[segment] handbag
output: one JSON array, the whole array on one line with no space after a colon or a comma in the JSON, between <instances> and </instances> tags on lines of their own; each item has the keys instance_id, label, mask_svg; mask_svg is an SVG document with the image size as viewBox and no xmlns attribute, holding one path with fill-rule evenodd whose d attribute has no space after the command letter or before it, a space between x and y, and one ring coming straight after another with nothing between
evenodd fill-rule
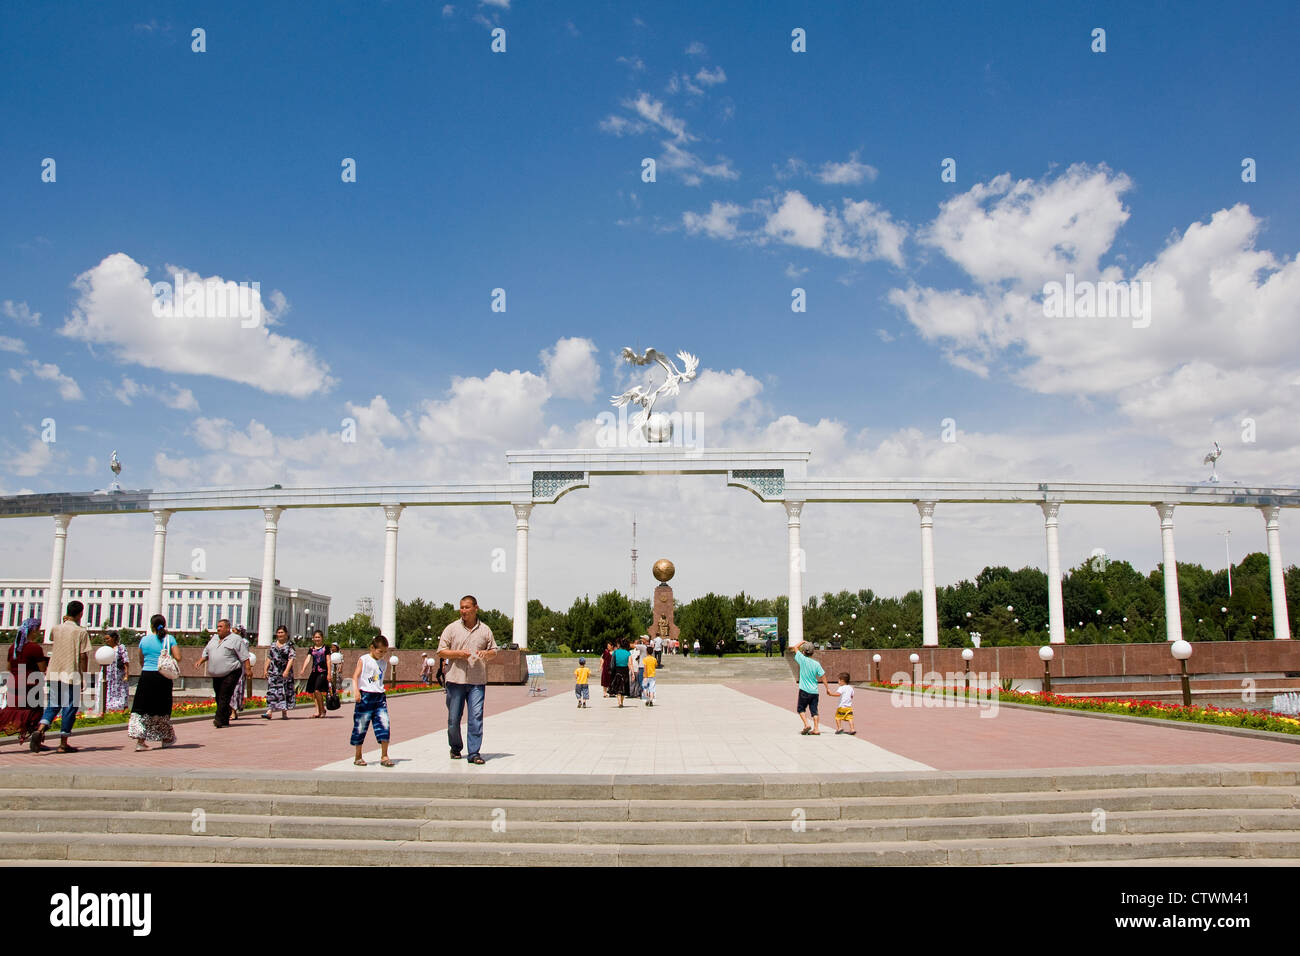
<instances>
[{"instance_id":1,"label":"handbag","mask_svg":"<svg viewBox=\"0 0 1300 956\"><path fill-rule=\"evenodd\" d=\"M175 646L174 642L164 644L163 648L160 652L157 670L158 673L170 681L174 681L178 679L180 675L180 671L179 666L175 659L168 653L171 647Z\"/></svg>"},{"instance_id":2,"label":"handbag","mask_svg":"<svg viewBox=\"0 0 1300 956\"><path fill-rule=\"evenodd\" d=\"M326 709L331 711L340 709L341 706L340 695L334 692L331 692L326 695L325 702Z\"/></svg>"}]
</instances>

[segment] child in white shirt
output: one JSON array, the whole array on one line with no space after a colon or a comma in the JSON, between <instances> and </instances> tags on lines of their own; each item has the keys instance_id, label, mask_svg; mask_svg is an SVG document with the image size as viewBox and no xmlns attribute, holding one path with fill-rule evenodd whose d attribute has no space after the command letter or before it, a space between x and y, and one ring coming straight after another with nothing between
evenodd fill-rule
<instances>
[{"instance_id":1,"label":"child in white shirt","mask_svg":"<svg viewBox=\"0 0 1300 956\"><path fill-rule=\"evenodd\" d=\"M838 676L838 685L835 692L840 698L835 712L836 734L848 733L850 735L857 735L854 727L852 703L854 695L854 688L850 682L850 674L842 671ZM842 729L842 723L846 723L849 729L846 731ZM828 687L828 694L832 693Z\"/></svg>"}]
</instances>

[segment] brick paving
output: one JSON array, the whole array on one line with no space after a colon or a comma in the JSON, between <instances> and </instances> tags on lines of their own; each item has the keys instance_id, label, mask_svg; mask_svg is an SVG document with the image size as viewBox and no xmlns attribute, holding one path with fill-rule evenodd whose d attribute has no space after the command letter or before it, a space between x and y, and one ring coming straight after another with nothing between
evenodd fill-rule
<instances>
[{"instance_id":1,"label":"brick paving","mask_svg":"<svg viewBox=\"0 0 1300 956\"><path fill-rule=\"evenodd\" d=\"M941 770L1000 770L1119 766L1300 762L1300 744L1191 730L1172 723L1168 728L1121 720L1092 719L1067 712L1000 707L994 712L974 707L895 707L889 694L859 688L854 704L857 739L869 741L884 749ZM726 686L787 709L791 726L797 729L800 721L794 712L796 693L794 683L750 682ZM833 699L823 695L822 714L833 715Z\"/></svg>"},{"instance_id":2,"label":"brick paving","mask_svg":"<svg viewBox=\"0 0 1300 956\"><path fill-rule=\"evenodd\" d=\"M196 769L237 769L299 771L312 770L329 761L351 755L349 741L352 725L352 705L345 701L342 708L320 719L313 718L314 705L298 706L286 721L278 716L269 721L261 718L256 711L246 711L228 728L217 730L208 719L176 724L177 744L160 751L154 743L148 752L134 753L134 742L126 736L126 724L112 731L77 734L75 727L71 743L79 752L62 756L50 750L36 755L18 746L16 737L0 740L0 771L9 768L29 769L39 766L185 770ZM395 750L404 743L446 726L446 708L442 692L393 696L389 702L392 731L390 746ZM526 686L492 686L487 689L485 715L489 717L529 703ZM58 737L49 737L46 746L57 747Z\"/></svg>"},{"instance_id":3,"label":"brick paving","mask_svg":"<svg viewBox=\"0 0 1300 956\"><path fill-rule=\"evenodd\" d=\"M833 720L827 737L799 738L793 684L757 681L727 683L725 687L772 706L761 721L778 742L764 758L769 761L790 742L821 747L817 771L833 765L843 746L863 744L939 770L1003 770L1081 767L1300 762L1300 745L1168 727L1087 718L1067 713L999 708L995 717L982 717L980 708L893 707L889 695L860 689L855 702L858 737L833 737ZM315 708L298 706L289 719L267 721L248 711L228 729L218 730L207 720L177 724L178 746L136 754L123 726L111 731L73 735L77 755L31 754L12 737L0 741L0 770L43 766L183 770L193 769L309 771L350 758L351 704L346 705L322 720L310 718ZM704 686L660 683L661 707L631 716L644 753L653 739L655 752L686 757L702 748L698 728L707 724L709 762L734 772L748 761L731 758L756 745L753 729L714 714L698 713L692 722L673 709ZM550 701L566 701L536 708L536 718L564 715L553 731L536 725L526 686L491 686L487 690L485 754L527 754L525 732L561 738L576 716L606 718L593 712L604 704L594 686L591 713L569 715L570 688L552 681ZM445 732L446 709L442 693L394 697L390 702L394 758L432 753L430 740ZM525 772L581 772L571 747L553 751L565 765L552 767L534 753ZM679 760L664 760L662 772L692 772ZM494 724L491 717L529 706L528 720L521 713ZM602 769L613 755L607 740L591 740L602 748ZM833 698L822 697L823 716L833 714ZM845 762L845 771L860 770L856 754ZM428 769L446 771L445 752ZM624 772L661 772L655 765ZM637 747L623 750L631 761ZM725 695L716 695L725 710Z\"/></svg>"}]
</instances>

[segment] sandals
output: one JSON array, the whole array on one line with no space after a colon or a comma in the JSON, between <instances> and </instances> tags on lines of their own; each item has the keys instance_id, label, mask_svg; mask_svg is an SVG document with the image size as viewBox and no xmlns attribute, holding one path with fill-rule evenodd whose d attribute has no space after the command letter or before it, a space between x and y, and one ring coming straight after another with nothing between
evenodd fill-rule
<instances>
[{"instance_id":1,"label":"sandals","mask_svg":"<svg viewBox=\"0 0 1300 956\"><path fill-rule=\"evenodd\" d=\"M262 719L266 719L268 720L272 719L271 714L268 712L260 715Z\"/></svg>"},{"instance_id":2,"label":"sandals","mask_svg":"<svg viewBox=\"0 0 1300 956\"><path fill-rule=\"evenodd\" d=\"M137 752L147 751L153 749L142 742L137 742L137 743L134 749L136 753Z\"/></svg>"},{"instance_id":3,"label":"sandals","mask_svg":"<svg viewBox=\"0 0 1300 956\"><path fill-rule=\"evenodd\" d=\"M395 763L389 758L385 757L380 761L380 765L384 767L394 767Z\"/></svg>"},{"instance_id":4,"label":"sandals","mask_svg":"<svg viewBox=\"0 0 1300 956\"><path fill-rule=\"evenodd\" d=\"M355 758L353 762L354 766L359 766L363 767L368 765L364 759L357 757L359 758Z\"/></svg>"},{"instance_id":5,"label":"sandals","mask_svg":"<svg viewBox=\"0 0 1300 956\"><path fill-rule=\"evenodd\" d=\"M800 731L800 735L810 735L812 732L810 727L806 727Z\"/></svg>"}]
</instances>

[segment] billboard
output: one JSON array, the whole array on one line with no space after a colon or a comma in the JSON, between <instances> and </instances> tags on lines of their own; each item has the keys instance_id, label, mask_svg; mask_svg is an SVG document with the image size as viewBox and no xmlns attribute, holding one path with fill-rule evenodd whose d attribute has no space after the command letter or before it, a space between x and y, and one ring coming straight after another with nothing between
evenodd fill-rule
<instances>
[{"instance_id":1,"label":"billboard","mask_svg":"<svg viewBox=\"0 0 1300 956\"><path fill-rule=\"evenodd\" d=\"M753 618L736 618L735 631L736 639L751 644L762 644L770 637L774 642L778 640L777 617L757 617Z\"/></svg>"}]
</instances>

